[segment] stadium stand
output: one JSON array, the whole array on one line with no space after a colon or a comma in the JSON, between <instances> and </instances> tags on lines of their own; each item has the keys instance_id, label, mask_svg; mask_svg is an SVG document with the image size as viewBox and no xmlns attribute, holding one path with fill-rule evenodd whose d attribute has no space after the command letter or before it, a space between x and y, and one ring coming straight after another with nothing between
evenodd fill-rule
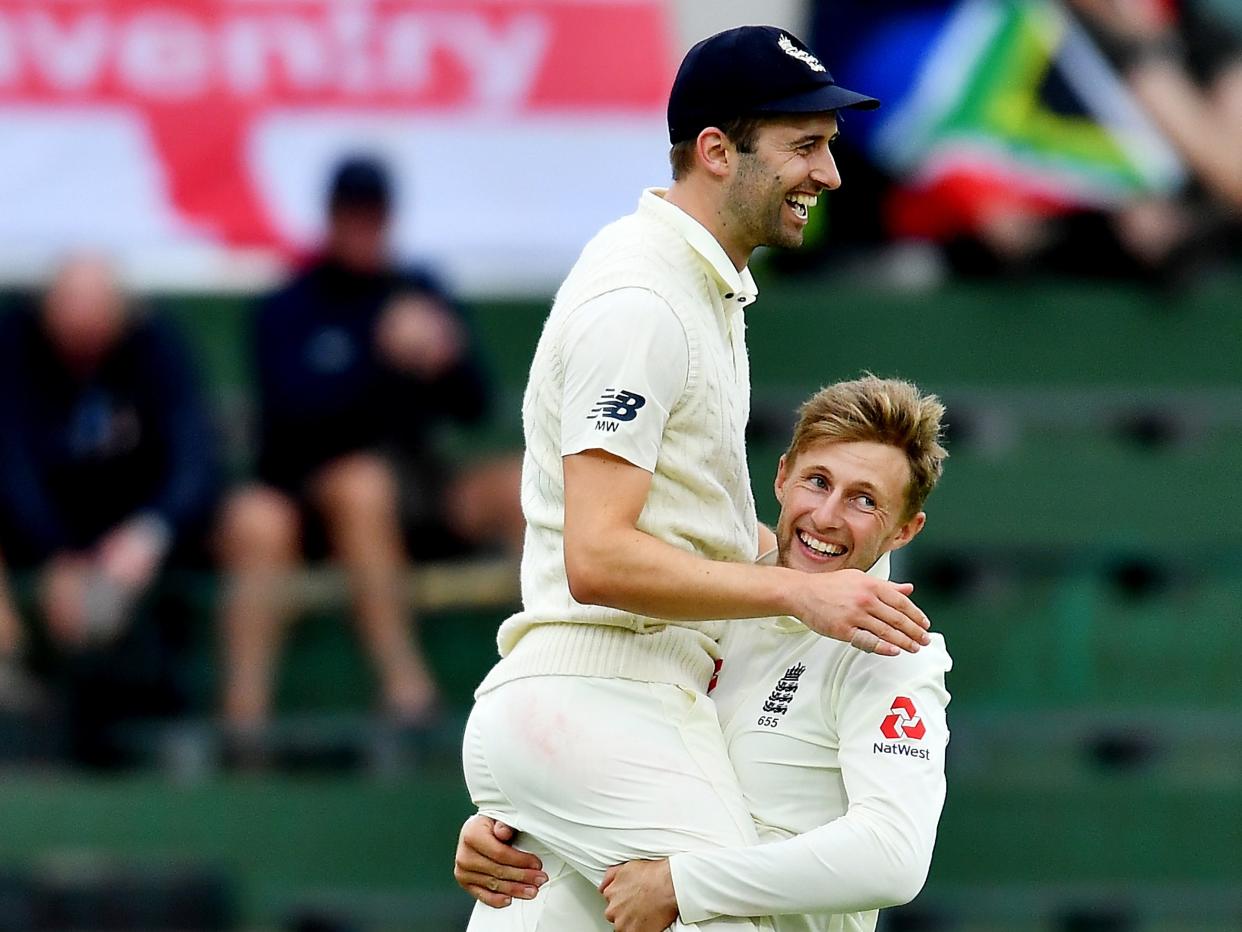
<instances>
[{"instance_id":1,"label":"stadium stand","mask_svg":"<svg viewBox=\"0 0 1242 932\"><path fill-rule=\"evenodd\" d=\"M841 282L769 286L748 321L756 399L752 427L752 476L762 517L773 518L771 478L796 403L818 384L866 370L909 378L947 398L953 432L945 480L929 502L930 526L900 565L953 651L949 798L928 886L916 903L883 918L886 930L1207 932L1235 928L1242 913L1242 780L1242 728L1236 716L1242 593L1242 499L1235 492L1242 455L1242 316L1236 311L1242 280L1219 280L1188 293L1153 294L1133 286L1029 282L997 287L954 285L930 294L885 293ZM447 864L467 799L457 771L455 742L474 684L492 661L494 628L512 603L511 566L478 563L430 568L415 589L426 602L426 646L452 708L441 733L429 737L410 760L373 781L315 758L312 772L276 772L256 781L195 765L193 745L165 745L158 759L189 784L146 773L107 785L72 779L73 797L46 783L20 779L0 803L0 862L12 862L74 838L126 859L174 849L229 868L239 880L238 913L248 921L343 916L360 928L458 929L468 905L454 888ZM320 722L319 736L353 729L370 702L366 668L340 622L341 588L330 572L306 576L297 586L314 617L296 632L279 692L291 747L305 722ZM493 302L475 307L480 330L506 393L501 422L486 436L459 435L454 443L504 446L519 438L519 392L545 308L540 303ZM212 373L226 427L246 416L249 384L236 352L247 307L242 301L185 298L171 304ZM203 676L211 676L210 632L203 632ZM347 765L375 765L375 759L353 754Z\"/></svg>"}]
</instances>

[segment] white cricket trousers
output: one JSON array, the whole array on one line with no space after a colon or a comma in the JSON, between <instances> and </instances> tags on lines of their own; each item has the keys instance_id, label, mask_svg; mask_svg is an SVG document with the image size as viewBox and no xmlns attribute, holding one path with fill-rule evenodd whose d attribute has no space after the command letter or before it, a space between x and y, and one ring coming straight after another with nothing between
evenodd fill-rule
<instances>
[{"instance_id":1,"label":"white cricket trousers","mask_svg":"<svg viewBox=\"0 0 1242 932\"><path fill-rule=\"evenodd\" d=\"M613 927L604 917L606 902L593 883L525 834L519 834L513 844L538 854L549 877L534 900L514 899L508 907L497 909L476 902L466 932L613 932Z\"/></svg>"},{"instance_id":2,"label":"white cricket trousers","mask_svg":"<svg viewBox=\"0 0 1242 932\"><path fill-rule=\"evenodd\" d=\"M532 849L549 851L596 886L609 866L630 860L661 858L678 852L758 843L758 839L726 751L713 702L705 696L675 685L575 676L537 676L511 681L478 697L466 728L463 747L464 774L473 800L481 812L516 827L533 839ZM768 920L721 918L692 925L677 923L672 929L740 932L772 929ZM543 922L525 929L562 932ZM502 927L472 923L471 932Z\"/></svg>"}]
</instances>

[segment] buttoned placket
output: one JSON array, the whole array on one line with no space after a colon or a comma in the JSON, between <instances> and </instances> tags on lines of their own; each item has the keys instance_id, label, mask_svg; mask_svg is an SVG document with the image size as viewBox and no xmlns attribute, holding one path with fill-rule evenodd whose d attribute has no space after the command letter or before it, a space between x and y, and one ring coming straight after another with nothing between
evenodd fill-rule
<instances>
[{"instance_id":1,"label":"buttoned placket","mask_svg":"<svg viewBox=\"0 0 1242 932\"><path fill-rule=\"evenodd\" d=\"M724 318L727 339L729 344L735 379L740 379L741 371L738 356L739 349L737 340L735 336L735 321L740 319L749 300L746 295L729 291L720 296L721 300L720 310Z\"/></svg>"}]
</instances>

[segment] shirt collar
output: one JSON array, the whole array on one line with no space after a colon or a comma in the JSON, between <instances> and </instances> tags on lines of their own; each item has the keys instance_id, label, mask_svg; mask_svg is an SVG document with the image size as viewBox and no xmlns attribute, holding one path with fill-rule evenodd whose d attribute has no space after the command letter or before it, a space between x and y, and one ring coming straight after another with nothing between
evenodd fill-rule
<instances>
[{"instance_id":1,"label":"shirt collar","mask_svg":"<svg viewBox=\"0 0 1242 932\"><path fill-rule=\"evenodd\" d=\"M726 307L741 308L748 306L757 299L758 289L748 267L738 271L714 236L701 224L687 213L665 199L666 189L651 188L645 190L640 199L639 208L652 214L674 228L700 257L712 273Z\"/></svg>"}]
</instances>

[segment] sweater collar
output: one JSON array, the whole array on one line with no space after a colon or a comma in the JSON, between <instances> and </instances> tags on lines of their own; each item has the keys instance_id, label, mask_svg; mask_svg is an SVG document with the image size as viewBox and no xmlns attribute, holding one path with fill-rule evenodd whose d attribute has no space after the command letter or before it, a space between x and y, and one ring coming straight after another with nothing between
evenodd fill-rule
<instances>
[{"instance_id":1,"label":"sweater collar","mask_svg":"<svg viewBox=\"0 0 1242 932\"><path fill-rule=\"evenodd\" d=\"M748 267L738 271L714 236L696 220L681 209L665 200L666 189L651 188L644 191L639 201L639 209L649 213L674 228L698 255L712 274L726 308L744 308L756 301L758 289Z\"/></svg>"}]
</instances>

